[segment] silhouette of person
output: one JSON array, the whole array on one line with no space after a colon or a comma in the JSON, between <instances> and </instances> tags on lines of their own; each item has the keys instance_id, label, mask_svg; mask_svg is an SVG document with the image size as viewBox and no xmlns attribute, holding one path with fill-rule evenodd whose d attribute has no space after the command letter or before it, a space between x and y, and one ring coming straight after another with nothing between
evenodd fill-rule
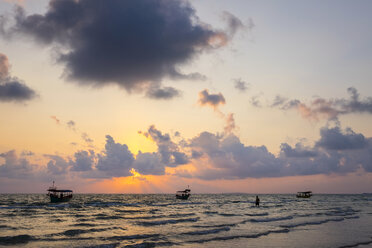
<instances>
[{"instance_id":1,"label":"silhouette of person","mask_svg":"<svg viewBox=\"0 0 372 248\"><path fill-rule=\"evenodd\" d=\"M258 196L256 196L256 198L255 205L258 206L259 206L260 202L260 200Z\"/></svg>"}]
</instances>

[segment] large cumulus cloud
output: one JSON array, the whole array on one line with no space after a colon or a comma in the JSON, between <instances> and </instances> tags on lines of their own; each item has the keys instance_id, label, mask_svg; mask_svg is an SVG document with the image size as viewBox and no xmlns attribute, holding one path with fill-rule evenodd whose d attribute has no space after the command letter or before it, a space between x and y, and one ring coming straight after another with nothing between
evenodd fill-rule
<instances>
[{"instance_id":1,"label":"large cumulus cloud","mask_svg":"<svg viewBox=\"0 0 372 248\"><path fill-rule=\"evenodd\" d=\"M102 152L86 151L77 151L72 158L66 158L56 155L44 155L51 160L44 166L37 166L30 163L26 157L17 157L15 150L0 154L5 162L0 165L0 177L15 178L30 178L39 176L48 177L66 177L75 175L87 178L107 178L131 176L133 169L143 175L166 175L166 168L175 168L167 172L174 176L199 178L205 180L225 179L229 180L249 178L261 178L328 174L344 174L356 172L372 173L372 138L368 138L347 128L343 130L340 126L332 127L325 127L320 130L320 138L312 146L308 146L303 143L298 143L293 146L286 143L281 144L279 155L272 154L265 146L253 146L245 145L235 134L215 134L208 132L203 132L189 140L183 140L177 143L172 140L169 134L161 132L154 126L150 126L147 131L142 134L154 141L158 147L157 152L139 152L136 156L129 150L127 145L116 142L111 136L106 136L106 143L105 148ZM185 165L181 168L177 167Z\"/></svg>"},{"instance_id":2,"label":"large cumulus cloud","mask_svg":"<svg viewBox=\"0 0 372 248\"><path fill-rule=\"evenodd\" d=\"M15 77L10 76L9 70L9 66L8 57L4 54L0 53L0 102L22 102L30 100L36 97L36 92L25 84L22 81Z\"/></svg>"},{"instance_id":3,"label":"large cumulus cloud","mask_svg":"<svg viewBox=\"0 0 372 248\"><path fill-rule=\"evenodd\" d=\"M232 134L225 136L216 135L208 132L204 132L194 138L190 141L189 145L192 150L192 158L191 163L195 168L191 174L195 177L209 180L220 179L257 178L310 175L338 173L339 174L354 172L361 169L367 172L372 172L372 138L367 138L360 134L355 133L349 128L343 130L337 126L335 127L326 127L322 128L320 133L321 137L311 148L299 142L294 147L284 142L280 148L280 153L276 156L268 151L265 146L248 146L243 144L238 137ZM181 177L183 172L175 173Z\"/></svg>"},{"instance_id":4,"label":"large cumulus cloud","mask_svg":"<svg viewBox=\"0 0 372 248\"><path fill-rule=\"evenodd\" d=\"M108 177L119 177L132 175L129 172L132 166L134 159L133 154L129 150L127 145L125 144L116 143L111 136L107 135L106 138L106 142L104 154L98 154L99 159L96 168L100 171L104 172Z\"/></svg>"},{"instance_id":5,"label":"large cumulus cloud","mask_svg":"<svg viewBox=\"0 0 372 248\"><path fill-rule=\"evenodd\" d=\"M61 47L57 60L65 66L65 76L77 83L98 86L110 84L118 84L129 92L138 90L151 89L147 96L154 98L171 98L178 95L178 91L170 87L162 89L161 80L166 77L174 79L203 79L202 75L195 73L186 74L181 72L180 67L194 58L201 52L224 46L235 32L243 26L237 18L230 14L227 19L228 27L226 31L217 30L199 20L193 8L187 1L177 0L107 0L103 1L99 0L50 0L46 14L39 14L27 15L22 7L18 7L15 18L16 23L10 32L26 34L32 37L38 42L45 45L57 45Z\"/></svg>"}]
</instances>

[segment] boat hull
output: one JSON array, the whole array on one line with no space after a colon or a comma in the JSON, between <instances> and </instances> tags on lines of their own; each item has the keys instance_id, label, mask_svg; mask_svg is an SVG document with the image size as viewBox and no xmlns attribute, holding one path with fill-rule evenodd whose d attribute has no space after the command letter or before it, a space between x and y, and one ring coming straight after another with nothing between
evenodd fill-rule
<instances>
[{"instance_id":1,"label":"boat hull","mask_svg":"<svg viewBox=\"0 0 372 248\"><path fill-rule=\"evenodd\" d=\"M176 195L176 197L177 199L186 200L188 199L190 195Z\"/></svg>"},{"instance_id":2,"label":"boat hull","mask_svg":"<svg viewBox=\"0 0 372 248\"><path fill-rule=\"evenodd\" d=\"M68 196L58 197L59 196L50 195L50 199L51 203L67 202L71 200L72 199L72 195Z\"/></svg>"}]
</instances>

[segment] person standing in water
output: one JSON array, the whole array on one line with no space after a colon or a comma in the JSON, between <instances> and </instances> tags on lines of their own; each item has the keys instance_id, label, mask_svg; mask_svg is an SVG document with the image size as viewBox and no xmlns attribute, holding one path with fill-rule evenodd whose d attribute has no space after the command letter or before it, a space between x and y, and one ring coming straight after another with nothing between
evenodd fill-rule
<instances>
[{"instance_id":1,"label":"person standing in water","mask_svg":"<svg viewBox=\"0 0 372 248\"><path fill-rule=\"evenodd\" d=\"M257 194L255 204L257 206L259 206L260 202L260 200L258 196Z\"/></svg>"}]
</instances>

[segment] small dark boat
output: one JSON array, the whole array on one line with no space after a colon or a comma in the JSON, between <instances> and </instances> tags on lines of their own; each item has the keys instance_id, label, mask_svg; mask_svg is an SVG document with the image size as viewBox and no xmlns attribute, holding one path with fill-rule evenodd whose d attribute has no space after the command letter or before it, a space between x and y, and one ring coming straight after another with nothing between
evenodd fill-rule
<instances>
[{"instance_id":1,"label":"small dark boat","mask_svg":"<svg viewBox=\"0 0 372 248\"><path fill-rule=\"evenodd\" d=\"M71 190L65 190L57 189L57 188L54 184L54 180L53 182L53 186L49 187L47 195L51 198L50 199L51 203L66 202L70 201L72 199L73 195L73 191Z\"/></svg>"},{"instance_id":2,"label":"small dark boat","mask_svg":"<svg viewBox=\"0 0 372 248\"><path fill-rule=\"evenodd\" d=\"M296 196L298 198L310 198L312 196L312 192L311 191L308 191L304 192L298 192Z\"/></svg>"},{"instance_id":3,"label":"small dark boat","mask_svg":"<svg viewBox=\"0 0 372 248\"><path fill-rule=\"evenodd\" d=\"M176 194L176 198L179 199L186 200L190 197L191 193L190 195L191 190L190 189L186 189L183 191L177 191Z\"/></svg>"}]
</instances>

